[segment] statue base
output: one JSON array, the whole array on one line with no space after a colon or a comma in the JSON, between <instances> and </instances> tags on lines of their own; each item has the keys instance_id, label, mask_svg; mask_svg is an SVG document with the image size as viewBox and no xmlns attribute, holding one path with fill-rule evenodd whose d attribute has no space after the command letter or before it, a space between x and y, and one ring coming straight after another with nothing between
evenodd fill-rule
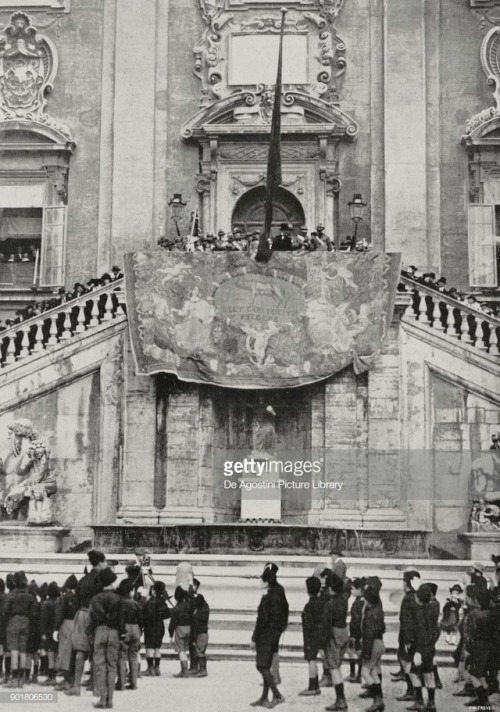
<instances>
[{"instance_id":1,"label":"statue base","mask_svg":"<svg viewBox=\"0 0 500 712\"><path fill-rule=\"evenodd\" d=\"M0 523L0 553L27 553L31 554L42 553L59 553L62 548L62 541L63 537L69 534L70 530L60 526L30 526L25 523Z\"/></svg>"},{"instance_id":2,"label":"statue base","mask_svg":"<svg viewBox=\"0 0 500 712\"><path fill-rule=\"evenodd\" d=\"M491 555L497 553L500 548L500 531L493 531L489 532L473 532L460 534L459 537L465 544L467 549L467 557L472 560L487 561L491 561Z\"/></svg>"}]
</instances>

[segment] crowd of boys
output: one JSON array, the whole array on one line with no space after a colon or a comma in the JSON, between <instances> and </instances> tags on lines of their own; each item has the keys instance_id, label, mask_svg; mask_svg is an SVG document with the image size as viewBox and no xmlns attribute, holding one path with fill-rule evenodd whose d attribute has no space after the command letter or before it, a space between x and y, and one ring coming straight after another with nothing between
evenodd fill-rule
<instances>
[{"instance_id":1,"label":"crowd of boys","mask_svg":"<svg viewBox=\"0 0 500 712\"><path fill-rule=\"evenodd\" d=\"M439 601L435 598L439 587L433 582L421 583L419 571L410 568L403 573L403 596L400 609L398 640L399 671L391 674L393 682L403 681L407 687L395 699L408 704L405 709L417 712L436 712L436 690L442 687L436 660L436 643L443 632L446 637L446 643L456 647L453 656L459 673L456 682L465 681L463 687L453 694L470 698L465 705L472 709L492 710L488 695L499 692L500 648L500 556L494 556L496 583L489 585L481 564L475 562L469 571L470 583L463 589L459 583L452 586L441 616ZM335 701L324 709L330 712L343 712L348 709L341 667L345 659L349 661L350 673L345 682L363 684L359 698L373 700L365 712L383 712L385 706L382 688L382 657L385 651L383 636L385 632L384 612L380 595L382 584L377 576L348 579L345 564L337 553L328 567L319 566L305 582L308 599L302 613L302 623L304 656L308 664L309 686L299 696L320 696L322 687L335 688ZM272 708L286 701L279 689L279 642L288 622L288 605L283 587L277 581L278 566L268 563L261 577L264 593L258 609L257 622L252 640L256 648L256 665L263 678L263 694L250 706ZM318 661L323 665L323 677L319 680ZM351 597L350 618L348 622L348 605Z\"/></svg>"},{"instance_id":2,"label":"crowd of boys","mask_svg":"<svg viewBox=\"0 0 500 712\"><path fill-rule=\"evenodd\" d=\"M154 580L148 556L130 561L125 568L126 575L120 582L114 569L118 562L107 559L101 551L91 550L88 554L90 569L79 580L72 574L60 588L56 582L39 585L34 580L29 582L24 571L8 574L5 582L0 578L0 673L4 673L0 683L9 688L22 688L25 683L51 686L69 696L80 696L85 666L90 663L90 676L87 686L100 699L93 706L99 709L112 709L115 690L136 690L140 673L139 653L143 634L146 651L147 669L142 676L159 676L162 644L167 620L170 638L180 661L181 669L175 678L207 677L206 654L210 608L199 590L200 582L188 575L182 576L172 599L168 594L164 582Z\"/></svg>"}]
</instances>

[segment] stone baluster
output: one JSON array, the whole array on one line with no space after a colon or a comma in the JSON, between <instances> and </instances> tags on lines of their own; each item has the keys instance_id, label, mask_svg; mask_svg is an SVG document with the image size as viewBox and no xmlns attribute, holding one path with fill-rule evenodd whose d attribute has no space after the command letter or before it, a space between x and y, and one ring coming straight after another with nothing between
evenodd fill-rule
<instances>
[{"instance_id":1,"label":"stone baluster","mask_svg":"<svg viewBox=\"0 0 500 712\"><path fill-rule=\"evenodd\" d=\"M18 360L22 360L30 355L30 350L29 348L30 344L29 333L31 327L26 325L20 328L23 334L21 344L21 348L20 352L18 356Z\"/></svg>"},{"instance_id":2,"label":"stone baluster","mask_svg":"<svg viewBox=\"0 0 500 712\"><path fill-rule=\"evenodd\" d=\"M71 314L72 308L68 306L64 311L65 316L63 326L63 330L59 340L66 340L72 338L71 327Z\"/></svg>"},{"instance_id":3,"label":"stone baluster","mask_svg":"<svg viewBox=\"0 0 500 712\"><path fill-rule=\"evenodd\" d=\"M56 345L58 342L57 333L58 335L57 320L59 316L55 315L50 317L50 322L49 337L47 343L49 345Z\"/></svg>"},{"instance_id":4,"label":"stone baluster","mask_svg":"<svg viewBox=\"0 0 500 712\"><path fill-rule=\"evenodd\" d=\"M497 328L494 324L490 324L489 353L491 355L499 355L498 341Z\"/></svg>"},{"instance_id":5,"label":"stone baluster","mask_svg":"<svg viewBox=\"0 0 500 712\"><path fill-rule=\"evenodd\" d=\"M7 337L9 341L7 347L6 351L5 364L7 365L15 363L16 359L16 343L15 345L16 338L16 334L12 333L9 337Z\"/></svg>"},{"instance_id":6,"label":"stone baluster","mask_svg":"<svg viewBox=\"0 0 500 712\"><path fill-rule=\"evenodd\" d=\"M458 334L455 327L454 307L449 304L446 305L447 310L446 329L446 334L453 338L458 338Z\"/></svg>"},{"instance_id":7,"label":"stone baluster","mask_svg":"<svg viewBox=\"0 0 500 712\"><path fill-rule=\"evenodd\" d=\"M440 331L444 331L444 327L441 320L441 311L440 304L439 300L435 299L434 304L432 316L433 320L433 328Z\"/></svg>"},{"instance_id":8,"label":"stone baluster","mask_svg":"<svg viewBox=\"0 0 500 712\"><path fill-rule=\"evenodd\" d=\"M86 330L85 321L85 303L77 305L77 324L75 329L75 333L82 333Z\"/></svg>"},{"instance_id":9,"label":"stone baluster","mask_svg":"<svg viewBox=\"0 0 500 712\"><path fill-rule=\"evenodd\" d=\"M89 323L89 327L95 327L99 325L99 297L94 297L89 300L92 302L91 317Z\"/></svg>"},{"instance_id":10,"label":"stone baluster","mask_svg":"<svg viewBox=\"0 0 500 712\"><path fill-rule=\"evenodd\" d=\"M116 312L116 316L123 316L126 314L124 309L125 301L125 296L123 291L121 290L115 292L115 294L118 300L118 304ZM408 307L407 310L408 312Z\"/></svg>"},{"instance_id":11,"label":"stone baluster","mask_svg":"<svg viewBox=\"0 0 500 712\"><path fill-rule=\"evenodd\" d=\"M410 319L415 320L416 320L417 316L417 315L414 308L413 301L413 294L412 297L407 306L405 310L405 316Z\"/></svg>"},{"instance_id":12,"label":"stone baluster","mask_svg":"<svg viewBox=\"0 0 500 712\"><path fill-rule=\"evenodd\" d=\"M45 345L43 342L43 322L37 321L35 325L35 343L33 348L33 352L39 353L45 349Z\"/></svg>"},{"instance_id":13,"label":"stone baluster","mask_svg":"<svg viewBox=\"0 0 500 712\"><path fill-rule=\"evenodd\" d=\"M479 317L474 317L476 326L475 337L475 347L482 351L487 351L487 346L485 342L484 336L485 336L483 324L483 320Z\"/></svg>"},{"instance_id":14,"label":"stone baluster","mask_svg":"<svg viewBox=\"0 0 500 712\"><path fill-rule=\"evenodd\" d=\"M472 340L470 334L470 329L468 321L468 314L462 311L461 316L460 330L461 336L461 342L471 344Z\"/></svg>"},{"instance_id":15,"label":"stone baluster","mask_svg":"<svg viewBox=\"0 0 500 712\"><path fill-rule=\"evenodd\" d=\"M105 296L105 309L103 317L103 321L110 321L114 318L113 311L113 302L111 293L107 293Z\"/></svg>"},{"instance_id":16,"label":"stone baluster","mask_svg":"<svg viewBox=\"0 0 500 712\"><path fill-rule=\"evenodd\" d=\"M424 294L419 293L419 299L420 299L418 308L419 312L419 316L418 318L421 323L429 324L430 321L427 315L427 304L426 299Z\"/></svg>"}]
</instances>

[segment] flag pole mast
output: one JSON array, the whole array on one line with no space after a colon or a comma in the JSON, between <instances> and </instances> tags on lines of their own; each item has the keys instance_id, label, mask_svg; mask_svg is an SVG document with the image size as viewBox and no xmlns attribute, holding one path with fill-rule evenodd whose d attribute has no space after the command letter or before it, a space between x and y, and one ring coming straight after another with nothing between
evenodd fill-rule
<instances>
[{"instance_id":1,"label":"flag pole mast","mask_svg":"<svg viewBox=\"0 0 500 712\"><path fill-rule=\"evenodd\" d=\"M277 72L271 127L267 169L264 228L260 238L256 255L256 261L265 263L270 260L272 252L272 244L271 231L273 215L273 209L276 198L277 192L282 182L281 161L281 109L283 41L285 21L287 10L282 7Z\"/></svg>"}]
</instances>

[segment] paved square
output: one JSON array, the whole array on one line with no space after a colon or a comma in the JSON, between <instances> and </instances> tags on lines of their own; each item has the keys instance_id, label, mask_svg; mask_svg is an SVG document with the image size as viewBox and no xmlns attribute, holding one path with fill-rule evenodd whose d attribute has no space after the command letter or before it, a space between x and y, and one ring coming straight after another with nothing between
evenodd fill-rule
<instances>
[{"instance_id":1,"label":"paved square","mask_svg":"<svg viewBox=\"0 0 500 712\"><path fill-rule=\"evenodd\" d=\"M178 671L178 664L173 661L162 662L162 674L160 678L140 678L138 692L129 691L115 692L114 707L115 712L128 712L132 710L142 712L251 712L250 703L258 698L261 692L260 677L253 664L246 662L213 662L208 664L209 677L201 679L176 679L171 676ZM285 703L279 706L280 712L323 712L325 706L331 704L334 697L334 690L323 690L321 696L310 698L298 697L298 692L307 686L307 664L281 664L282 684L280 688L286 699ZM5 703L5 709L30 712L82 712L93 709L92 705L96 700L89 691L83 690L81 697L68 697L60 693L56 704L24 703ZM458 687L450 682L457 675L454 667L441 670L444 689L436 692L436 706L438 712L464 712L466 698L453 698L452 693ZM384 670L384 689L386 712L404 712L408 704L396 701L394 697L402 692L402 683L391 684L388 679L392 667L386 666ZM372 702L358 699L360 686L346 683L345 688L350 712L363 712ZM44 693L53 689L39 686L26 686L22 692ZM495 710L500 710L500 695L492 698ZM343 667L347 675L348 666Z\"/></svg>"}]
</instances>

